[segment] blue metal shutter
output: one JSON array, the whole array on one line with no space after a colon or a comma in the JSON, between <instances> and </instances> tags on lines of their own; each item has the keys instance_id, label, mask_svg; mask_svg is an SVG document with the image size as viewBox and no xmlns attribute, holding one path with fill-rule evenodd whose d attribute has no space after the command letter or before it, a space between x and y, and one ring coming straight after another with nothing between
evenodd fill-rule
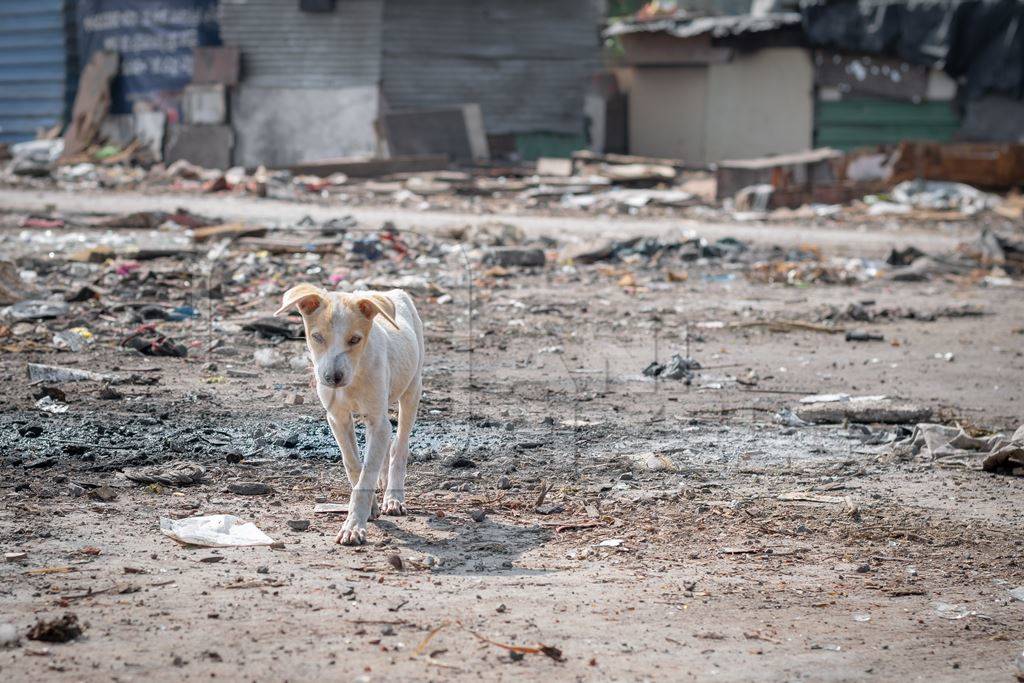
<instances>
[{"instance_id":1,"label":"blue metal shutter","mask_svg":"<svg viewBox=\"0 0 1024 683\"><path fill-rule=\"evenodd\" d=\"M0 142L16 142L33 139L38 129L64 123L73 100L77 78L77 62L73 40L73 16L65 0L0 0Z\"/></svg>"}]
</instances>

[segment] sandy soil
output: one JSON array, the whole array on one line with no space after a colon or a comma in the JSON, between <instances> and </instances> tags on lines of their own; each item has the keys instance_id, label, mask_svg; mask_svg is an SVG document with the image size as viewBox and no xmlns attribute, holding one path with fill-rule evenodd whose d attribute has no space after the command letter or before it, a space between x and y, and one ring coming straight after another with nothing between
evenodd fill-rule
<instances>
[{"instance_id":1,"label":"sandy soil","mask_svg":"<svg viewBox=\"0 0 1024 683\"><path fill-rule=\"evenodd\" d=\"M891 461L846 425L787 428L771 416L809 393L889 394L934 408L939 418L992 429L1015 428L1021 421L1024 303L1019 286L988 288L949 281L794 287L720 278L720 270L692 269L686 282L666 283L658 268L632 267L639 289L621 286L619 272L555 267L477 281L472 337L467 327L467 291L451 286L451 303L418 297L429 340L425 398L414 436L408 488L410 515L373 522L367 547L343 548L332 543L342 517L312 512L316 502L345 502L347 488L337 452L303 370L257 368L252 351L272 346L286 357L302 353L302 341L275 342L209 325L205 318L163 326L178 339L196 343L188 359L143 357L120 350L114 334L79 354L32 346L1 356L0 439L4 476L0 486L0 548L27 558L0 564L0 621L15 625L21 644L0 651L0 675L6 680L729 680L1012 680L1023 645L1024 605L1008 593L1023 583L1024 478ZM710 321L818 320L828 306L863 301L928 310L955 304L980 305L985 316L855 324L885 336L884 342L848 343L841 334L698 325ZM280 543L275 547L213 550L180 546L159 533L158 518L230 512L253 522ZM28 361L133 375L110 400L96 381L63 385L69 412L52 415L33 409L38 389L23 379ZM181 459L205 465L208 483L182 488L135 485L118 473L126 467ZM651 360L687 351L706 368L690 383L647 379L640 373ZM76 614L85 634L64 645L24 638L36 620ZM905 235L881 233L874 242L839 226L829 229L825 251L880 250ZM251 293L246 305L222 304L221 323L272 312L277 300ZM270 484L270 496L235 496L226 487L242 480ZM806 236L761 225L757 238L783 244ZM917 226L913 236L943 246L950 235ZM114 200L54 194L47 203ZM421 224L420 213L397 214L399 228ZM779 499L794 491L818 496L821 502ZM81 317L100 330L95 308L82 307ZM291 531L288 520L311 520L307 532ZM554 236L564 240L578 225L569 221ZM651 452L663 456L656 471L646 464ZM263 204L253 200L244 210L258 216ZM110 318L117 333L130 326Z\"/></svg>"}]
</instances>

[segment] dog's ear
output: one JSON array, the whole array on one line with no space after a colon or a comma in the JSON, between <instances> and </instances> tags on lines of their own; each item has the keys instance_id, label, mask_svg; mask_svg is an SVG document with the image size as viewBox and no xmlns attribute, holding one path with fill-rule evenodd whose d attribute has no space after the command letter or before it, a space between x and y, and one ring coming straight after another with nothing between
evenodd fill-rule
<instances>
[{"instance_id":1,"label":"dog's ear","mask_svg":"<svg viewBox=\"0 0 1024 683\"><path fill-rule=\"evenodd\" d=\"M281 316L289 310L296 305L304 316L312 313L327 302L325 291L313 285L307 284L300 284L290 289L284 293L281 307L275 312L274 316Z\"/></svg>"},{"instance_id":2,"label":"dog's ear","mask_svg":"<svg viewBox=\"0 0 1024 683\"><path fill-rule=\"evenodd\" d=\"M370 294L360 298L357 302L357 306L363 315L372 320L375 314L379 314L386 320L396 329L400 329L394 318L396 311L394 303L386 296L382 294Z\"/></svg>"}]
</instances>

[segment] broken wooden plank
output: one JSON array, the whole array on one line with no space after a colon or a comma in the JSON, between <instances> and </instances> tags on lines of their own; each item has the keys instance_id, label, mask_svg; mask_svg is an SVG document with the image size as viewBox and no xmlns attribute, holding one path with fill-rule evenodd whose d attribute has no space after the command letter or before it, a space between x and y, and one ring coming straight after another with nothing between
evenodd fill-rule
<instances>
[{"instance_id":1,"label":"broken wooden plank","mask_svg":"<svg viewBox=\"0 0 1024 683\"><path fill-rule=\"evenodd\" d=\"M80 76L77 93L73 107L71 121L64 137L64 148L61 160L69 159L86 151L95 140L111 105L110 82L118 72L120 59L117 52L97 51L93 55Z\"/></svg>"}]
</instances>

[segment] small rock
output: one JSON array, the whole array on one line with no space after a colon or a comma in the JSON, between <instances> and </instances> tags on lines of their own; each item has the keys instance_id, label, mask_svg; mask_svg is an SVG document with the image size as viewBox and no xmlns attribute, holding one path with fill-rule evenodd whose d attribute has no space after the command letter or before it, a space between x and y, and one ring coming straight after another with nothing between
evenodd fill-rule
<instances>
[{"instance_id":1,"label":"small rock","mask_svg":"<svg viewBox=\"0 0 1024 683\"><path fill-rule=\"evenodd\" d=\"M301 394L294 393L288 395L285 400L285 404L289 406L302 405L304 402L304 396Z\"/></svg>"},{"instance_id":2,"label":"small rock","mask_svg":"<svg viewBox=\"0 0 1024 683\"><path fill-rule=\"evenodd\" d=\"M296 432L289 432L275 440L276 445L288 448L295 448L299 443L299 434Z\"/></svg>"},{"instance_id":3,"label":"small rock","mask_svg":"<svg viewBox=\"0 0 1024 683\"><path fill-rule=\"evenodd\" d=\"M27 560L28 554L25 552L7 552L4 557L6 562L22 562Z\"/></svg>"},{"instance_id":4,"label":"small rock","mask_svg":"<svg viewBox=\"0 0 1024 683\"><path fill-rule=\"evenodd\" d=\"M395 569L401 571L404 567L404 563L400 555L396 554L392 554L387 557L388 563Z\"/></svg>"},{"instance_id":5,"label":"small rock","mask_svg":"<svg viewBox=\"0 0 1024 683\"><path fill-rule=\"evenodd\" d=\"M477 523L481 523L485 520L486 516L484 510L478 508L470 510L468 514L473 521Z\"/></svg>"},{"instance_id":6,"label":"small rock","mask_svg":"<svg viewBox=\"0 0 1024 683\"><path fill-rule=\"evenodd\" d=\"M511 482L509 477L503 475L497 480L496 487L500 490L506 490L511 488Z\"/></svg>"},{"instance_id":7,"label":"small rock","mask_svg":"<svg viewBox=\"0 0 1024 683\"><path fill-rule=\"evenodd\" d=\"M105 484L89 491L88 497L103 502L109 502L114 501L117 497L117 493L113 488Z\"/></svg>"},{"instance_id":8,"label":"small rock","mask_svg":"<svg viewBox=\"0 0 1024 683\"><path fill-rule=\"evenodd\" d=\"M301 532L308 530L310 526L310 520L300 519L286 521L288 526L288 527L294 531Z\"/></svg>"},{"instance_id":9,"label":"small rock","mask_svg":"<svg viewBox=\"0 0 1024 683\"><path fill-rule=\"evenodd\" d=\"M257 567L256 572L258 574L269 574L269 567L265 566L261 566Z\"/></svg>"},{"instance_id":10,"label":"small rock","mask_svg":"<svg viewBox=\"0 0 1024 683\"><path fill-rule=\"evenodd\" d=\"M859 565L856 569L856 573L869 573L871 570L870 565L866 563Z\"/></svg>"},{"instance_id":11,"label":"small rock","mask_svg":"<svg viewBox=\"0 0 1024 683\"><path fill-rule=\"evenodd\" d=\"M273 493L274 489L270 486L266 484L258 482L238 482L227 485L228 491L237 495L255 496L256 495L267 495Z\"/></svg>"},{"instance_id":12,"label":"small rock","mask_svg":"<svg viewBox=\"0 0 1024 683\"><path fill-rule=\"evenodd\" d=\"M456 469L463 469L474 468L477 466L475 462L468 458L460 456L453 458L446 463L449 468Z\"/></svg>"},{"instance_id":13,"label":"small rock","mask_svg":"<svg viewBox=\"0 0 1024 683\"><path fill-rule=\"evenodd\" d=\"M223 555L212 555L203 557L198 560L201 563L217 563L225 559Z\"/></svg>"},{"instance_id":14,"label":"small rock","mask_svg":"<svg viewBox=\"0 0 1024 683\"><path fill-rule=\"evenodd\" d=\"M496 612L502 614L506 612L507 608L505 604L499 604L496 609Z\"/></svg>"}]
</instances>

